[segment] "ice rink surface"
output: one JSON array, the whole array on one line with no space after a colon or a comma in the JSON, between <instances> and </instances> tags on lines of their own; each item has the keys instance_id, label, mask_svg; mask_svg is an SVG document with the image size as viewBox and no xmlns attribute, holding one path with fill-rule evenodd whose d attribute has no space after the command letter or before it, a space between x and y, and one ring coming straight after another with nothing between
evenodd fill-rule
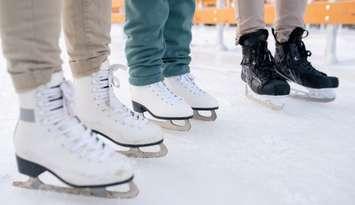
<instances>
[{"instance_id":1,"label":"ice rink surface","mask_svg":"<svg viewBox=\"0 0 355 205\"><path fill-rule=\"evenodd\" d=\"M216 29L207 27L194 27L192 72L201 86L218 98L220 105L217 122L206 122L192 121L192 131L185 133L166 131L166 140L170 153L165 159L142 159L136 161L136 181L141 191L139 196L132 200L110 200L22 190L11 186L12 180L22 178L16 171L12 135L18 113L18 102L13 90L9 76L6 72L6 63L1 55L0 60L0 82L0 136L2 141L0 145L0 203L4 205L17 205L21 204L32 205L92 205L96 204L107 205L119 204L124 205L236 205L355 205L355 31L344 29L340 31L338 39L338 63L333 65L324 65L325 32L321 30L310 29L310 38L304 40L313 54L311 62L323 71L340 78L337 101L326 104L307 102L289 98L283 111L273 111L249 100L245 97L240 75L241 48L234 46L234 36L235 28L227 28L225 34L228 51L219 51L216 47ZM121 26L114 26L112 33L113 41L111 63L125 63L123 49L124 48L122 30ZM129 105L127 73L120 71L115 74L121 79L121 87L117 92L123 101ZM273 51L273 43L270 39L270 47ZM64 70L69 74L67 63ZM65 63L67 58L63 53Z\"/></svg>"}]
</instances>

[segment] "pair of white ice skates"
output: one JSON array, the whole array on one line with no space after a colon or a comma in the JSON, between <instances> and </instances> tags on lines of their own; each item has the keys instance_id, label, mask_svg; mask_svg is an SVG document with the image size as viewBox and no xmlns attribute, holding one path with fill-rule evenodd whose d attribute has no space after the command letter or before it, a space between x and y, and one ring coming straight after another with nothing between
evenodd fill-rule
<instances>
[{"instance_id":1,"label":"pair of white ice skates","mask_svg":"<svg viewBox=\"0 0 355 205\"><path fill-rule=\"evenodd\" d=\"M166 155L168 151L163 142L163 135L159 126L148 120L143 115L132 111L121 103L116 97L113 91L113 86L119 82L113 77L113 71L117 68L105 62L99 71L89 76L74 80L74 88L64 80L62 73L54 73L50 82L33 90L20 94L20 118L15 132L14 141L19 172L31 178L26 182L14 182L14 185L24 188L45 190L83 195L112 198L131 198L136 196L139 191L133 181L134 176L128 157L161 157ZM192 110L182 98L175 96L163 83L140 87L131 87L136 110L139 102L140 110L149 107L152 112L169 119L188 118L192 117ZM69 187L54 186L43 183L38 177L45 172L49 172ZM129 189L122 192L107 190L111 187L127 184ZM115 149L105 143L103 138L111 141L120 147L125 147L129 150ZM143 151L139 148L159 146L160 150L156 152L149 152ZM189 76L174 77L172 82L178 83L180 79ZM195 90L194 95L205 93L201 90ZM187 87L192 91L198 87L194 83L193 87ZM189 98L190 102L198 104L194 100ZM197 105L196 108L206 108ZM213 105L213 110L218 106Z\"/></svg>"},{"instance_id":2,"label":"pair of white ice skates","mask_svg":"<svg viewBox=\"0 0 355 205\"><path fill-rule=\"evenodd\" d=\"M217 117L216 112L218 108L218 103L216 99L197 86L191 74L183 74L183 75L165 78L164 82L160 82L145 86L132 86L130 87L132 98L133 109L137 112L142 113L147 112L155 119L154 121L164 128L181 131L187 131L191 129L190 119L193 118L204 121L215 121ZM200 112L209 112L207 116ZM179 121L183 121L184 123L179 123Z\"/></svg>"}]
</instances>

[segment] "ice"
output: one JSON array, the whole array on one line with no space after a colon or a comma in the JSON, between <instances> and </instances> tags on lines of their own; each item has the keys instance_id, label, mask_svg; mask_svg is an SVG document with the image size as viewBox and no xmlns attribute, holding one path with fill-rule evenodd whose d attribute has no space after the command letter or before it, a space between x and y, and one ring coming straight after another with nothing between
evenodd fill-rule
<instances>
[{"instance_id":1,"label":"ice","mask_svg":"<svg viewBox=\"0 0 355 205\"><path fill-rule=\"evenodd\" d=\"M324 71L340 78L340 84L337 101L327 104L308 102L293 99L289 99L283 111L273 111L249 100L244 95L244 88L240 79L241 48L234 46L234 36L235 28L225 28L225 43L230 51L218 51L215 44L217 31L212 27L194 27L192 71L200 85L218 98L220 105L217 122L206 122L192 121L192 131L185 133L166 131L166 142L169 148L168 157L161 159L145 159L137 160L136 182L141 191L139 196L132 200L109 200L21 190L11 186L12 181L21 177L17 173L11 136L16 123L18 104L10 79L5 70L6 64L2 56L0 60L1 67L0 74L0 135L3 142L0 145L0 191L1 203L7 205L28 204L63 205L73 204L78 205L111 204L134 205L188 205L192 204L211 205L225 205L229 204L248 205L258 204L267 205L351 205L355 203L355 52L355 30L341 29L338 41L338 64L324 66L325 30L310 29L310 38L306 39L306 44L313 53L312 63ZM111 63L125 63L123 50L124 46L121 26L113 26L113 37ZM127 75L123 70L116 73L121 81L121 88L117 92L123 101L129 105ZM270 39L270 49L275 47ZM67 64L65 64L66 74L69 74ZM67 57L63 54L65 63Z\"/></svg>"}]
</instances>

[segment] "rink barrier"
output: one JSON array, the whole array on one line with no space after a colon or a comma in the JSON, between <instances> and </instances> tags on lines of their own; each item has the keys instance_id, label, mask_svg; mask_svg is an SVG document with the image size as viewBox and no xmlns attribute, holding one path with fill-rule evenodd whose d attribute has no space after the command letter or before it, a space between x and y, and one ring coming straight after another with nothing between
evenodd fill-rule
<instances>
[{"instance_id":1,"label":"rink barrier","mask_svg":"<svg viewBox=\"0 0 355 205\"><path fill-rule=\"evenodd\" d=\"M355 24L355 1L347 1L327 2L316 2L308 4L305 15L305 22L308 24ZM194 23L199 24L237 24L236 15L235 3L230 3L234 1L223 0L211 1L201 1L197 0L197 6L196 11L194 19ZM113 0L112 17L112 23L124 23L124 0ZM274 6L269 4L265 4L265 22L268 24L272 24L275 19L275 11ZM216 2L215 6L208 6L212 4L204 2Z\"/></svg>"},{"instance_id":2,"label":"rink barrier","mask_svg":"<svg viewBox=\"0 0 355 205\"><path fill-rule=\"evenodd\" d=\"M327 25L325 57L326 64L331 64L337 62L336 55L336 38L339 27L339 25L346 24L355 24L355 0L331 0L327 1L319 1L308 4L305 14L305 24ZM210 25L216 25L217 35L216 45L219 50L228 50L224 43L224 25L237 24L236 4L235 0L196 0L196 10L194 18L194 24L199 25L209 24ZM123 24L125 20L124 13L124 0L112 0L112 22L115 23ZM268 24L272 24L275 20L275 10L273 5L269 4L265 4L265 22Z\"/></svg>"}]
</instances>

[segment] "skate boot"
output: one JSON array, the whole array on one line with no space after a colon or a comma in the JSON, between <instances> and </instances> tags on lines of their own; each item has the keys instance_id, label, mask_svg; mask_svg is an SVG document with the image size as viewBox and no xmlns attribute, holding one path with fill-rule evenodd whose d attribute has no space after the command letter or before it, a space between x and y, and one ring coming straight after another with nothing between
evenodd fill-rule
<instances>
[{"instance_id":1,"label":"skate boot","mask_svg":"<svg viewBox=\"0 0 355 205\"><path fill-rule=\"evenodd\" d=\"M108 62L104 62L99 71L89 76L79 78L74 80L75 96L75 112L83 122L95 132L110 140L120 146L128 148L128 151L121 150L120 152L128 156L133 157L148 158L165 156L168 151L163 142L164 141L162 132L160 127L147 119L141 114L132 111L119 101L119 99L115 96L113 88L114 86L119 87L119 81L114 77L113 72L119 68L114 65L110 66ZM150 148L156 147L159 146L159 151L152 151ZM142 151L144 150L141 148L150 149L150 151Z\"/></svg>"},{"instance_id":2,"label":"skate boot","mask_svg":"<svg viewBox=\"0 0 355 205\"><path fill-rule=\"evenodd\" d=\"M277 66L277 72L286 79L290 81L292 89L291 96L308 100L322 102L329 102L335 100L336 96L335 89L339 86L338 78L326 75L326 74L316 70L308 60L311 55L311 52L305 48L305 44L302 40L304 33L309 34L303 28L297 27L290 35L288 42L281 43L276 41L276 48L275 59ZM275 37L276 40L276 33L273 32Z\"/></svg>"},{"instance_id":3,"label":"skate boot","mask_svg":"<svg viewBox=\"0 0 355 205\"><path fill-rule=\"evenodd\" d=\"M61 73L54 73L50 82L35 89L24 93L19 94L20 104L20 118L15 131L14 140L18 169L20 173L31 177L27 182L14 182L15 186L32 189L90 196L114 198L129 198L134 197L138 194L138 190L133 181L133 174L128 159L123 155L116 152L99 139L92 131L82 124L79 119L71 115L68 105L70 104L67 97L70 93ZM40 181L39 176L45 172L49 172L69 187L50 185ZM125 184L129 184L130 189L126 192L117 192L106 190L111 187Z\"/></svg>"},{"instance_id":4,"label":"skate boot","mask_svg":"<svg viewBox=\"0 0 355 205\"><path fill-rule=\"evenodd\" d=\"M189 119L193 118L193 112L191 108L182 98L177 96L171 91L167 87L163 82L159 82L144 86L135 86L131 85L130 89L131 93L133 107L135 111L142 113L147 112L155 119L154 121L164 128L179 131L187 131L191 129L191 125ZM180 124L182 120L183 124Z\"/></svg>"},{"instance_id":5,"label":"skate boot","mask_svg":"<svg viewBox=\"0 0 355 205\"><path fill-rule=\"evenodd\" d=\"M194 81L194 78L190 73L181 75L167 78L165 78L164 82L171 91L181 97L190 105L193 110L193 115L195 119L206 121L215 121L217 117L216 112L218 108L218 103L216 99L210 95L200 88L198 86ZM210 116L206 116L201 114L201 112L207 111L211 113Z\"/></svg>"},{"instance_id":6,"label":"skate boot","mask_svg":"<svg viewBox=\"0 0 355 205\"><path fill-rule=\"evenodd\" d=\"M257 102L265 105L275 110L283 109L285 97L290 93L290 87L286 81L276 73L275 63L273 57L268 49L267 45L268 31L264 29L261 29L256 32L244 35L240 39L240 43L242 47L243 57L241 65L242 65L242 70L241 77L245 84L245 88L246 96Z\"/></svg>"}]
</instances>

